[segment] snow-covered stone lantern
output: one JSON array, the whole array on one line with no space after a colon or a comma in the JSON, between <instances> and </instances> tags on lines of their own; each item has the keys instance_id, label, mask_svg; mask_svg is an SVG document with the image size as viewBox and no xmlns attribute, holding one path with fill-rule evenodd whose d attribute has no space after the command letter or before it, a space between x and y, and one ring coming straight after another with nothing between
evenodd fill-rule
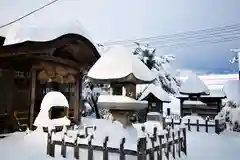
<instances>
[{"instance_id":1,"label":"snow-covered stone lantern","mask_svg":"<svg viewBox=\"0 0 240 160\"><path fill-rule=\"evenodd\" d=\"M54 129L57 131L61 131L62 130L64 126L68 126L70 125L70 121L68 118L68 114L69 104L65 96L60 92L54 91L50 91L52 92L48 92L44 97L41 103L41 106L40 111L38 115L35 120L34 125L37 127L42 127L44 131L47 131L49 128Z\"/></svg>"},{"instance_id":2,"label":"snow-covered stone lantern","mask_svg":"<svg viewBox=\"0 0 240 160\"><path fill-rule=\"evenodd\" d=\"M144 84L152 82L155 78L152 72L148 69L146 65L134 55L133 56L131 48L119 47L115 47L110 49L107 53L104 53L98 61L94 65L89 71L88 76L94 83L103 84L110 84L111 88L110 91L110 95L100 95L98 99L98 106L100 107L109 109L109 110L114 118L122 123L123 127L130 126L135 119L133 115L138 111L147 108L148 105L146 101L140 101L136 100L136 84Z\"/></svg>"}]
</instances>

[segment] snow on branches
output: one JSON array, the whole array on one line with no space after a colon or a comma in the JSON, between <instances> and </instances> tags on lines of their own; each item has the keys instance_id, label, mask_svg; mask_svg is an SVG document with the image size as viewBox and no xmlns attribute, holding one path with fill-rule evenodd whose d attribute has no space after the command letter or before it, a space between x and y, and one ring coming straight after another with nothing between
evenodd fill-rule
<instances>
[{"instance_id":1,"label":"snow on branches","mask_svg":"<svg viewBox=\"0 0 240 160\"><path fill-rule=\"evenodd\" d=\"M173 94L177 93L180 85L180 81L178 78L178 72L171 67L171 62L175 60L175 56L173 55L164 55L156 56L155 51L156 53L156 49L155 48L151 48L148 44L144 44L136 43L136 46L133 51L133 54L139 57L140 60L151 70L157 75L157 78L154 83L156 84L160 84L165 91L169 93Z\"/></svg>"}]
</instances>

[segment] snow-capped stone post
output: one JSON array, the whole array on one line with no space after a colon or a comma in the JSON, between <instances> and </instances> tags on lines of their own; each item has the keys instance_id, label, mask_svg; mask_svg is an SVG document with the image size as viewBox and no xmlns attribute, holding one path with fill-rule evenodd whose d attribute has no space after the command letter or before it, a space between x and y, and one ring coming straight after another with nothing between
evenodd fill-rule
<instances>
[{"instance_id":1,"label":"snow-capped stone post","mask_svg":"<svg viewBox=\"0 0 240 160\"><path fill-rule=\"evenodd\" d=\"M164 136L165 135L158 135L159 141L159 149L158 156L158 160L162 160L162 156L163 156L162 152L163 146L162 148L163 141L162 143Z\"/></svg>"},{"instance_id":2,"label":"snow-capped stone post","mask_svg":"<svg viewBox=\"0 0 240 160\"><path fill-rule=\"evenodd\" d=\"M206 133L208 133L208 120L206 119L205 121Z\"/></svg>"},{"instance_id":3,"label":"snow-capped stone post","mask_svg":"<svg viewBox=\"0 0 240 160\"><path fill-rule=\"evenodd\" d=\"M67 134L67 131L64 131L62 139L61 152L62 157L65 158L66 158L66 145L65 138Z\"/></svg>"},{"instance_id":4,"label":"snow-capped stone post","mask_svg":"<svg viewBox=\"0 0 240 160\"><path fill-rule=\"evenodd\" d=\"M181 157L181 142L182 144L181 137L181 133L179 129L177 133L178 139L178 156Z\"/></svg>"},{"instance_id":5,"label":"snow-capped stone post","mask_svg":"<svg viewBox=\"0 0 240 160\"><path fill-rule=\"evenodd\" d=\"M108 160L108 151L107 144L109 140L109 138L110 137L106 136L103 142L103 158L104 160Z\"/></svg>"},{"instance_id":6,"label":"snow-capped stone post","mask_svg":"<svg viewBox=\"0 0 240 160\"><path fill-rule=\"evenodd\" d=\"M191 131L191 128L190 119L188 119L188 124L187 122L188 127L188 131Z\"/></svg>"},{"instance_id":7,"label":"snow-capped stone post","mask_svg":"<svg viewBox=\"0 0 240 160\"><path fill-rule=\"evenodd\" d=\"M173 130L172 135L172 155L175 160L175 132Z\"/></svg>"},{"instance_id":8,"label":"snow-capped stone post","mask_svg":"<svg viewBox=\"0 0 240 160\"><path fill-rule=\"evenodd\" d=\"M120 160L125 160L124 146L126 140L124 139L126 138L122 138L120 144Z\"/></svg>"},{"instance_id":9,"label":"snow-capped stone post","mask_svg":"<svg viewBox=\"0 0 240 160\"><path fill-rule=\"evenodd\" d=\"M52 157L56 156L55 155L55 145L53 143L52 139L52 135L54 131L55 130L51 129L48 131L47 138L47 155L51 156Z\"/></svg>"},{"instance_id":10,"label":"snow-capped stone post","mask_svg":"<svg viewBox=\"0 0 240 160\"><path fill-rule=\"evenodd\" d=\"M186 134L186 128L183 128L183 139L184 137L183 146L183 151L185 154L186 156L187 154L187 147Z\"/></svg>"},{"instance_id":11,"label":"snow-capped stone post","mask_svg":"<svg viewBox=\"0 0 240 160\"><path fill-rule=\"evenodd\" d=\"M139 139L137 147L138 153L138 160L146 160L147 156L146 154L146 150L147 146L146 147L147 142L146 137L143 137Z\"/></svg>"},{"instance_id":12,"label":"snow-capped stone post","mask_svg":"<svg viewBox=\"0 0 240 160\"><path fill-rule=\"evenodd\" d=\"M80 138L80 134L79 133L75 136L74 143L74 157L75 159L79 159L79 153L78 140Z\"/></svg>"},{"instance_id":13,"label":"snow-capped stone post","mask_svg":"<svg viewBox=\"0 0 240 160\"><path fill-rule=\"evenodd\" d=\"M217 119L215 119L215 132L216 134L220 134L219 124L219 120Z\"/></svg>"},{"instance_id":14,"label":"snow-capped stone post","mask_svg":"<svg viewBox=\"0 0 240 160\"><path fill-rule=\"evenodd\" d=\"M197 128L197 132L199 132L199 119L196 120Z\"/></svg>"},{"instance_id":15,"label":"snow-capped stone post","mask_svg":"<svg viewBox=\"0 0 240 160\"><path fill-rule=\"evenodd\" d=\"M91 135L88 141L88 160L93 160L93 153L92 140L94 138L93 135Z\"/></svg>"}]
</instances>

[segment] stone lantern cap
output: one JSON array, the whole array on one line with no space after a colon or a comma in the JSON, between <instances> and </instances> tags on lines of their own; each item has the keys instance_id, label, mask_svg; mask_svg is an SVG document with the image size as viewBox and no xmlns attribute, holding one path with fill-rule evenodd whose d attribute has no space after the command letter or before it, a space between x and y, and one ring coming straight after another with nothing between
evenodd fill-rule
<instances>
[{"instance_id":1,"label":"stone lantern cap","mask_svg":"<svg viewBox=\"0 0 240 160\"><path fill-rule=\"evenodd\" d=\"M133 55L132 50L129 48L128 48L120 46L116 47L110 48L108 52L103 54L100 58L89 71L88 73L88 77L96 83L110 84L115 83L126 83L143 84L152 82L155 78L155 77L151 70L135 55Z\"/></svg>"}]
</instances>

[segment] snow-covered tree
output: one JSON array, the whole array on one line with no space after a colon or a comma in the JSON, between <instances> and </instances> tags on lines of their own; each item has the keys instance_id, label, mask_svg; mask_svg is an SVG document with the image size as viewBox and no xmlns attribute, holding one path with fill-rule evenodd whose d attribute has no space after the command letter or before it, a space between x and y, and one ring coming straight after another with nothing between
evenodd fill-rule
<instances>
[{"instance_id":1,"label":"snow-covered tree","mask_svg":"<svg viewBox=\"0 0 240 160\"><path fill-rule=\"evenodd\" d=\"M158 56L155 54L156 50L155 48L151 48L148 44L144 44L136 43L136 48L134 48L133 53L133 54L138 56L141 61L151 70L157 75L157 78L154 83L162 86L163 89L169 93L174 94L178 92L178 89L181 83L180 82L177 71L172 68L171 66L171 62L175 60L175 56L173 55L162 55Z\"/></svg>"},{"instance_id":2,"label":"snow-covered tree","mask_svg":"<svg viewBox=\"0 0 240 160\"><path fill-rule=\"evenodd\" d=\"M84 106L82 110L82 116L92 116L97 118L95 119L105 118L109 113L107 109L102 108L98 108L97 103L98 98L100 94L103 94L103 92L107 93L108 88L104 87L101 85L97 85L92 83L86 75L83 78L83 85L82 83L83 88L82 92L83 92L82 96L83 100L83 106Z\"/></svg>"},{"instance_id":3,"label":"snow-covered tree","mask_svg":"<svg viewBox=\"0 0 240 160\"><path fill-rule=\"evenodd\" d=\"M226 101L223 105L222 109L221 110L215 118L218 119L224 118L225 120L229 125L229 127L228 128L233 131L238 131L239 133L240 129L240 105L237 105L235 102L231 101Z\"/></svg>"}]
</instances>

